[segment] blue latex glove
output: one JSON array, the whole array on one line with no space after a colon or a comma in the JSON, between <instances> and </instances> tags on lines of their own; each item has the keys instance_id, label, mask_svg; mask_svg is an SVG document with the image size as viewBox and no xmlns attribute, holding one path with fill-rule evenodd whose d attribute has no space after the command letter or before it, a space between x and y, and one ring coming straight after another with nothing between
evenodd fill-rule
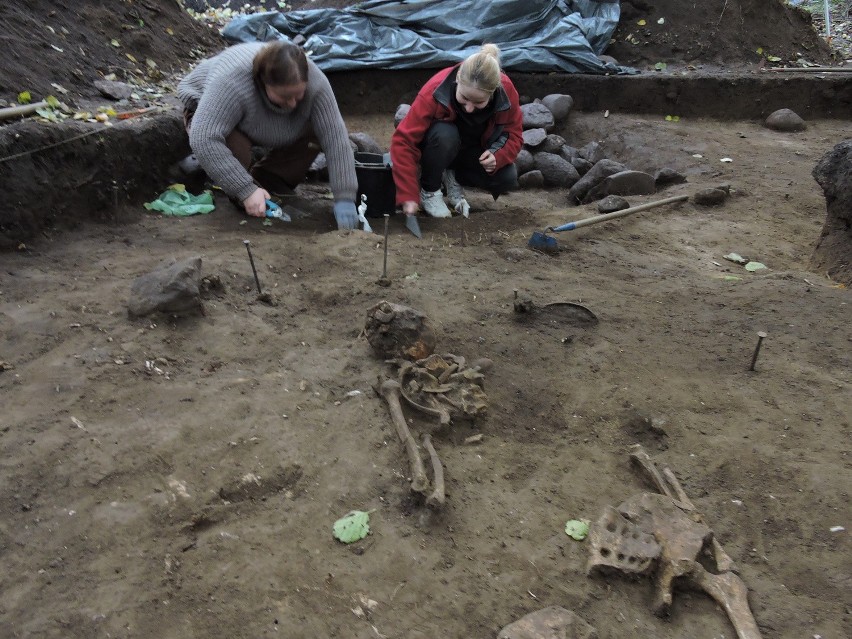
<instances>
[{"instance_id":1,"label":"blue latex glove","mask_svg":"<svg viewBox=\"0 0 852 639\"><path fill-rule=\"evenodd\" d=\"M335 218L337 222L339 230L350 230L356 228L358 219L357 214L357 210L354 202L339 201L334 204L333 210Z\"/></svg>"}]
</instances>

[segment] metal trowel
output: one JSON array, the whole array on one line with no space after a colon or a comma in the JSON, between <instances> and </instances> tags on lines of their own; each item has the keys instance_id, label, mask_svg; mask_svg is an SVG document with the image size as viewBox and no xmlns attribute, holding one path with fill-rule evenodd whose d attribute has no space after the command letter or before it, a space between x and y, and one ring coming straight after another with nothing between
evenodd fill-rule
<instances>
[{"instance_id":1,"label":"metal trowel","mask_svg":"<svg viewBox=\"0 0 852 639\"><path fill-rule=\"evenodd\" d=\"M419 239L422 239L422 235L416 215L405 215L406 220L405 224L408 229L413 235Z\"/></svg>"}]
</instances>

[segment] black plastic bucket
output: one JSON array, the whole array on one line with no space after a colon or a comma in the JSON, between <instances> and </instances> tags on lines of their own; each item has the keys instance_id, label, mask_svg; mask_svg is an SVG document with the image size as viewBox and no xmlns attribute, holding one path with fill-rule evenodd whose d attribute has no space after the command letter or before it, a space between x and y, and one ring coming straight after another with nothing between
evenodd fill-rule
<instances>
[{"instance_id":1,"label":"black plastic bucket","mask_svg":"<svg viewBox=\"0 0 852 639\"><path fill-rule=\"evenodd\" d=\"M367 196L367 207L365 215L369 217L380 217L386 214L393 214L396 208L395 201L396 193L392 174L390 157L388 153L384 154L361 152L355 152L355 165L358 184L358 192L356 205L360 205L362 193Z\"/></svg>"}]
</instances>

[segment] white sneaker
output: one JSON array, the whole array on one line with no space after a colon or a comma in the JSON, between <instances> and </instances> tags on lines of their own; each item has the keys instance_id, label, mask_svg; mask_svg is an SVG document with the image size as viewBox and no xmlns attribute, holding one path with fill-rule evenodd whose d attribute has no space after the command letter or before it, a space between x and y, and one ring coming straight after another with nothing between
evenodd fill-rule
<instances>
[{"instance_id":1,"label":"white sneaker","mask_svg":"<svg viewBox=\"0 0 852 639\"><path fill-rule=\"evenodd\" d=\"M454 170L450 169L446 169L443 176L443 184L449 201L454 210L465 217L469 216L470 207L465 197L465 193L463 188L456 180Z\"/></svg>"},{"instance_id":2,"label":"white sneaker","mask_svg":"<svg viewBox=\"0 0 852 639\"><path fill-rule=\"evenodd\" d=\"M421 189L420 193L421 205L424 211L429 215L436 218L444 218L451 217L450 211L444 202L442 193L440 190L433 192L427 192Z\"/></svg>"}]
</instances>

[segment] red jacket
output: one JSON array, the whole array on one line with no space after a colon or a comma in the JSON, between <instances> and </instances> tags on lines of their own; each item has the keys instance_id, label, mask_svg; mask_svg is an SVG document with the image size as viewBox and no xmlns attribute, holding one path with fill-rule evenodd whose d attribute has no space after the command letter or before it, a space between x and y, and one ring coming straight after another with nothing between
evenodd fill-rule
<instances>
[{"instance_id":1,"label":"red jacket","mask_svg":"<svg viewBox=\"0 0 852 639\"><path fill-rule=\"evenodd\" d=\"M396 201L398 205L408 201L420 202L419 169L421 154L419 146L432 123L436 121L452 122L458 117L452 106L452 101L459 64L438 72L419 91L408 112L392 135L390 149L396 193ZM489 122L482 139L483 150L490 150L495 156L497 170L514 162L523 145L523 117L520 110L518 93L508 76L501 74L501 85L494 94L495 112Z\"/></svg>"}]
</instances>

